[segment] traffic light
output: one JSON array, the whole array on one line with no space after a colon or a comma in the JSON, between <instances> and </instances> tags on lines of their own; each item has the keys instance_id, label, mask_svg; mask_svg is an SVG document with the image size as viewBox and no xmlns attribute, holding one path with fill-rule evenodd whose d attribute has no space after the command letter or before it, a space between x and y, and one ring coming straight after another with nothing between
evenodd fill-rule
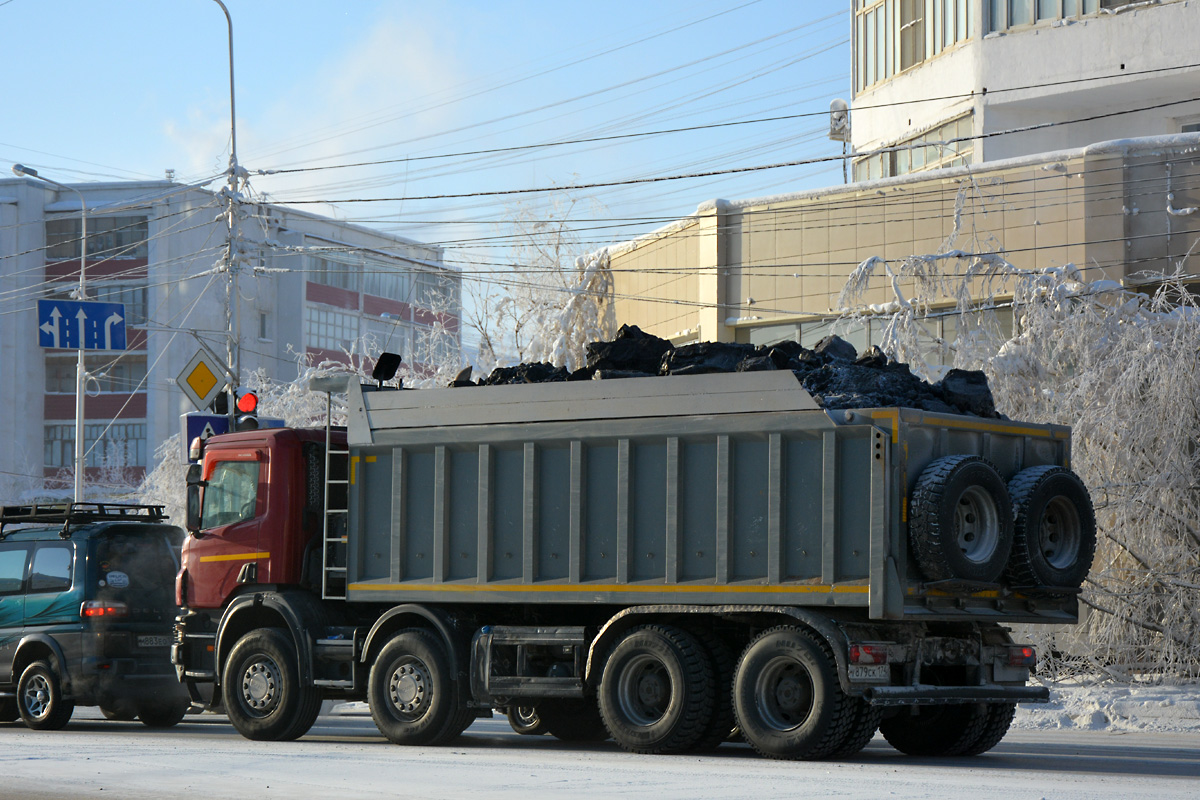
<instances>
[{"instance_id":1,"label":"traffic light","mask_svg":"<svg viewBox=\"0 0 1200 800\"><path fill-rule=\"evenodd\" d=\"M259 421L257 415L258 398L255 392L248 390L238 390L237 395L236 407L238 414L233 428L237 431L255 430L259 428Z\"/></svg>"}]
</instances>

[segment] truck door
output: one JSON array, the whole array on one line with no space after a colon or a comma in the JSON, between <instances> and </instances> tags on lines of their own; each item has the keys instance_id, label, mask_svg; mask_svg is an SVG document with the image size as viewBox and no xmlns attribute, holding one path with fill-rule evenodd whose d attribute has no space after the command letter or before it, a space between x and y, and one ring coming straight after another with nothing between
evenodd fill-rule
<instances>
[{"instance_id":1,"label":"truck door","mask_svg":"<svg viewBox=\"0 0 1200 800\"><path fill-rule=\"evenodd\" d=\"M21 639L24 619L26 568L30 548L29 544L11 543L0 543L0 684L12 681L12 664L16 649Z\"/></svg>"},{"instance_id":2,"label":"truck door","mask_svg":"<svg viewBox=\"0 0 1200 800\"><path fill-rule=\"evenodd\" d=\"M206 464L204 478L207 482L203 495L200 536L189 544L187 563L189 594L186 603L194 607L220 607L240 585L256 584L259 572L265 576L269 553L259 551L260 521L265 511L267 498L265 453L257 450L218 452Z\"/></svg>"}]
</instances>

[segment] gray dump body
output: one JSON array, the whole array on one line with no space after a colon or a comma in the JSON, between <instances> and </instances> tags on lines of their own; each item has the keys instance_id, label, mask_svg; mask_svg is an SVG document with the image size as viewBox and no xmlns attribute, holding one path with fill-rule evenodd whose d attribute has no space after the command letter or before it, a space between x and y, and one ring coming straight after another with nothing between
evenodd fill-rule
<instances>
[{"instance_id":1,"label":"gray dump body","mask_svg":"<svg viewBox=\"0 0 1200 800\"><path fill-rule=\"evenodd\" d=\"M978 453L994 463L1005 480L1026 466L1069 463L1070 429L893 408L827 412L819 407L789 371L413 391L349 388L350 501L347 546L348 601L371 602L772 605L850 608L873 619L1075 622L1075 598L1013 593L991 585L925 584L907 553L907 498L923 469L936 457Z\"/></svg>"}]
</instances>

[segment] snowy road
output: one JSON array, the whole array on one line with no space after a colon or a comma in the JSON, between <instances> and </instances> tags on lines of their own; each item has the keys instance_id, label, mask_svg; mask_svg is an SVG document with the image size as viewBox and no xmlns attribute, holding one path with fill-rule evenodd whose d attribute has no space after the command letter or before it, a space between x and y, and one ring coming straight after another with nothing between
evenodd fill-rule
<instances>
[{"instance_id":1,"label":"snowy road","mask_svg":"<svg viewBox=\"0 0 1200 800\"><path fill-rule=\"evenodd\" d=\"M643 757L620 752L614 744L568 745L547 737L517 737L502 718L478 721L460 740L444 748L399 748L386 743L366 716L323 717L306 737L295 743L260 743L243 740L220 717L191 717L171 732L152 732L138 723L106 722L92 709L80 709L65 731L35 734L20 724L0 724L0 796L7 800L80 797L150 798L179 797L232 798L523 798L687 798L693 800L790 797L903 798L952 797L1007 799L1200 798L1200 733L1122 733L1015 730L991 753L972 759L919 759L902 756L877 737L862 754L846 762L773 762L756 757L745 745L724 745L715 755Z\"/></svg>"}]
</instances>

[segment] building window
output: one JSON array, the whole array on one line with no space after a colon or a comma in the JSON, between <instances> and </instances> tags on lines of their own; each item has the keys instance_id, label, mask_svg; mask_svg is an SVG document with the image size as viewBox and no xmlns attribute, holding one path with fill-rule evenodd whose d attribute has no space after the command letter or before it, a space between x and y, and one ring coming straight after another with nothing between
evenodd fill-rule
<instances>
[{"instance_id":1,"label":"building window","mask_svg":"<svg viewBox=\"0 0 1200 800\"><path fill-rule=\"evenodd\" d=\"M258 339L261 341L270 341L269 330L269 316L267 312L259 312L259 322Z\"/></svg>"},{"instance_id":2,"label":"building window","mask_svg":"<svg viewBox=\"0 0 1200 800\"><path fill-rule=\"evenodd\" d=\"M85 463L87 467L147 467L146 425L144 421L123 422L90 422L84 425ZM52 468L72 467L74 462L75 425L66 422L46 424L44 430L44 465Z\"/></svg>"},{"instance_id":3,"label":"building window","mask_svg":"<svg viewBox=\"0 0 1200 800\"><path fill-rule=\"evenodd\" d=\"M126 354L118 356L85 356L85 369L89 376L86 387L88 392L119 393L131 393L147 390L144 384L147 373L146 358L144 354ZM45 391L49 393L74 394L77 364L77 355L56 355L47 355L45 365L46 380Z\"/></svg>"},{"instance_id":4,"label":"building window","mask_svg":"<svg viewBox=\"0 0 1200 800\"><path fill-rule=\"evenodd\" d=\"M938 55L948 48L969 38L974 27L975 4L966 0L855 0L854 42L855 88L856 93Z\"/></svg>"},{"instance_id":5,"label":"building window","mask_svg":"<svg viewBox=\"0 0 1200 800\"><path fill-rule=\"evenodd\" d=\"M984 0L985 15L989 31L1001 31L1011 28L1038 23L1098 14L1103 9L1114 9L1131 4L1140 0Z\"/></svg>"},{"instance_id":6,"label":"building window","mask_svg":"<svg viewBox=\"0 0 1200 800\"><path fill-rule=\"evenodd\" d=\"M145 325L147 321L148 289L144 283L134 283L108 280L104 279L90 280L86 280L86 289L89 300L108 303L122 303L125 307L125 320L127 326ZM52 299L72 299L78 283L70 281L59 281L54 284L55 288L46 296Z\"/></svg>"},{"instance_id":7,"label":"building window","mask_svg":"<svg viewBox=\"0 0 1200 800\"><path fill-rule=\"evenodd\" d=\"M339 350L350 351L359 339L359 315L313 305L308 305L306 309L305 332L306 347L310 349Z\"/></svg>"},{"instance_id":8,"label":"building window","mask_svg":"<svg viewBox=\"0 0 1200 800\"><path fill-rule=\"evenodd\" d=\"M144 259L148 257L148 218L144 216L96 216L88 215L88 258L135 258ZM80 258L81 221L79 217L50 218L46 222L47 260L76 259Z\"/></svg>"},{"instance_id":9,"label":"building window","mask_svg":"<svg viewBox=\"0 0 1200 800\"><path fill-rule=\"evenodd\" d=\"M896 143L889 152L876 153L854 162L854 180L859 181L868 180L967 164L971 163L974 148L973 131L973 114L967 114L915 137Z\"/></svg>"},{"instance_id":10,"label":"building window","mask_svg":"<svg viewBox=\"0 0 1200 800\"><path fill-rule=\"evenodd\" d=\"M1187 133L1200 132L1200 122L1192 122L1190 123L1185 123L1181 125L1181 133Z\"/></svg>"},{"instance_id":11,"label":"building window","mask_svg":"<svg viewBox=\"0 0 1200 800\"><path fill-rule=\"evenodd\" d=\"M339 254L331 254L313 255L305 256L306 264L305 269L308 281L355 292L359 290L359 276L362 271L361 262L356 259Z\"/></svg>"}]
</instances>

